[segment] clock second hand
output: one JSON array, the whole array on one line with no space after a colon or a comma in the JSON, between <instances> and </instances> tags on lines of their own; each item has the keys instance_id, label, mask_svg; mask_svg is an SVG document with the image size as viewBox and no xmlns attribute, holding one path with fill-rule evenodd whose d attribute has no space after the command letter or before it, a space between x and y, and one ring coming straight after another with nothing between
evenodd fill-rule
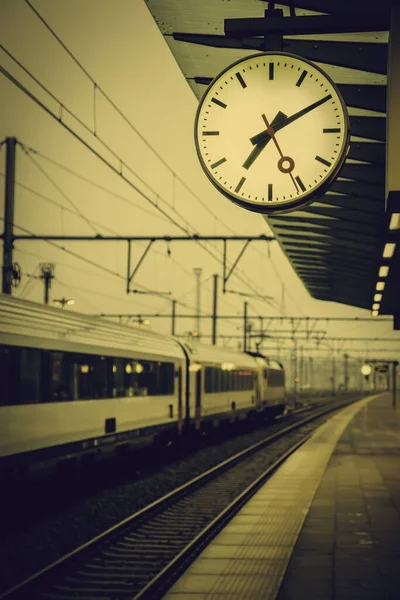
<instances>
[{"instance_id":1,"label":"clock second hand","mask_svg":"<svg viewBox=\"0 0 400 600\"><path fill-rule=\"evenodd\" d=\"M278 168L281 172L289 174L295 187L297 192L299 191L295 180L293 176L291 171L292 171L295 165L294 160L288 156L284 156L278 143L275 136L275 132L272 126L270 126L266 117L264 113L261 116L267 128L267 132L273 141L281 157L278 163ZM289 167L285 168L283 166L283 162L289 162Z\"/></svg>"}]
</instances>

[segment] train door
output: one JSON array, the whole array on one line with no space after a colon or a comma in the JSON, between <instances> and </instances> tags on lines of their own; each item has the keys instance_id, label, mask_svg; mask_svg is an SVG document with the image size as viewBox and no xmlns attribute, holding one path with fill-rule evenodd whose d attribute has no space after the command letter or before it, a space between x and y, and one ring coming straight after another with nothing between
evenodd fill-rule
<instances>
[{"instance_id":1,"label":"train door","mask_svg":"<svg viewBox=\"0 0 400 600\"><path fill-rule=\"evenodd\" d=\"M201 421L201 407L202 385L202 369L196 370L195 385L195 429L200 431Z\"/></svg>"}]
</instances>

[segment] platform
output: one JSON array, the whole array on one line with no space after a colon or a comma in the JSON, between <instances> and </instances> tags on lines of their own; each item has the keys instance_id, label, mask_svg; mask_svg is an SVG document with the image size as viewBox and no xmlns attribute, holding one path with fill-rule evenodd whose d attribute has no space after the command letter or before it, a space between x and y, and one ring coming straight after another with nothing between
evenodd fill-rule
<instances>
[{"instance_id":1,"label":"platform","mask_svg":"<svg viewBox=\"0 0 400 600\"><path fill-rule=\"evenodd\" d=\"M230 598L252 600L393 600L400 597L400 406L393 408L391 395L387 393L368 397L344 409L320 427L308 441L297 450L237 514L234 518L203 552L165 596L164 600L226 600Z\"/></svg>"}]
</instances>

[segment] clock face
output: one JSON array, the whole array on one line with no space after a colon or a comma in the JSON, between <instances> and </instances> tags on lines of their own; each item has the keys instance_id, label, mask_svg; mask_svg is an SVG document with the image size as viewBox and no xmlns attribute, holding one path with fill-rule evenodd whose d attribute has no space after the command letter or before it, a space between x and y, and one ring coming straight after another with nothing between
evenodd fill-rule
<instances>
[{"instance_id":1,"label":"clock face","mask_svg":"<svg viewBox=\"0 0 400 600\"><path fill-rule=\"evenodd\" d=\"M336 177L346 157L349 145L349 134L347 110L339 92L331 79L312 63L291 54L270 52L248 57L231 65L211 83L199 105L195 125L195 139L198 155L203 168L214 185L234 202L248 209L264 213L288 212L312 201L323 194Z\"/></svg>"}]
</instances>

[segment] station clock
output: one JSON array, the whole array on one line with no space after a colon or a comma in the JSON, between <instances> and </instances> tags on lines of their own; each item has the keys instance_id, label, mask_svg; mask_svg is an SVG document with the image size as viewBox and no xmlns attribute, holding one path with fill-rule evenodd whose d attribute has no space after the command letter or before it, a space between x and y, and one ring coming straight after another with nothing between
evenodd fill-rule
<instances>
[{"instance_id":1,"label":"station clock","mask_svg":"<svg viewBox=\"0 0 400 600\"><path fill-rule=\"evenodd\" d=\"M253 211L268 214L289 212L306 205L323 195L338 175L346 157L349 146L349 120L346 106L336 85L318 66L300 57L282 52L267 52L247 57L229 66L212 81L199 104L195 122L195 143L200 162L206 174L219 191L240 206Z\"/></svg>"}]
</instances>

